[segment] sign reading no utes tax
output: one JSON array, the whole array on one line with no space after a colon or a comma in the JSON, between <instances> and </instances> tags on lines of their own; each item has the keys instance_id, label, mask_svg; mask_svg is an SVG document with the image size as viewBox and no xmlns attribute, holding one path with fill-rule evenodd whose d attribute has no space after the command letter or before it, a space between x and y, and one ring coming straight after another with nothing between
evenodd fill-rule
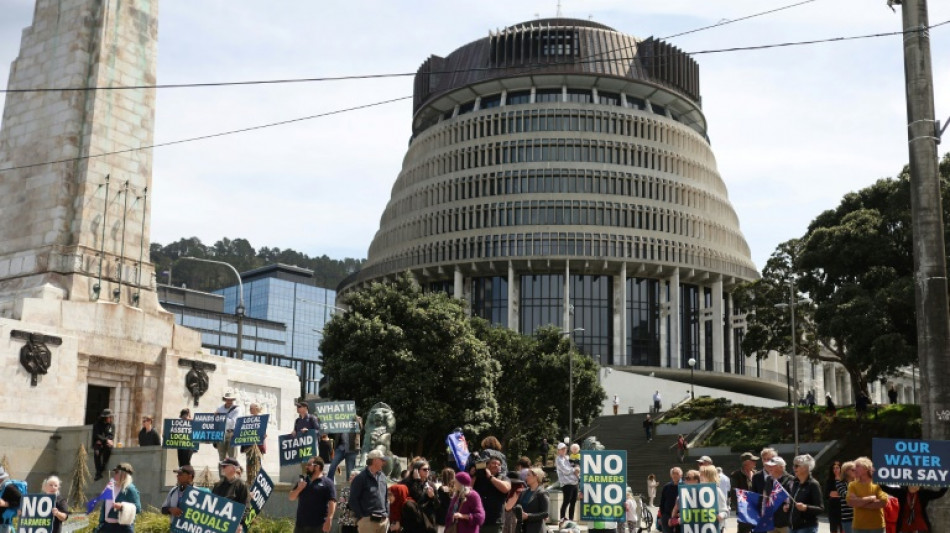
<instances>
[{"instance_id":1,"label":"sign reading no utes tax","mask_svg":"<svg viewBox=\"0 0 950 533\"><path fill-rule=\"evenodd\" d=\"M627 484L627 468L626 464L627 454L626 450L582 450L581 455L581 483L583 494L581 509L581 521L594 521L621 522L625 521L625 491Z\"/></svg>"}]
</instances>

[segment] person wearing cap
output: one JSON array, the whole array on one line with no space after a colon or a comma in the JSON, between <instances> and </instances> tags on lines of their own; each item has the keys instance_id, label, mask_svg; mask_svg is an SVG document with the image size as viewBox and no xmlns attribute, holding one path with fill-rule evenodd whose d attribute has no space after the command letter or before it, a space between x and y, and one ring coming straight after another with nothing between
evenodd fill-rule
<instances>
[{"instance_id":1,"label":"person wearing cap","mask_svg":"<svg viewBox=\"0 0 950 533\"><path fill-rule=\"evenodd\" d=\"M353 479L350 489L350 497L348 504L353 511L357 519L357 526L359 533L387 533L389 526L389 504L387 494L387 487L386 476L381 472L386 459L382 451L375 449L369 452L366 457L366 467Z\"/></svg>"},{"instance_id":2,"label":"person wearing cap","mask_svg":"<svg viewBox=\"0 0 950 533\"><path fill-rule=\"evenodd\" d=\"M734 509L736 506L736 494L735 489L739 489L747 491L751 490L752 479L756 472L755 468L756 462L759 458L751 452L743 452L740 457L740 468L736 470L730 475L731 487L729 494L730 504ZM738 533L747 533L751 532L754 526L740 522L738 524Z\"/></svg>"},{"instance_id":3,"label":"person wearing cap","mask_svg":"<svg viewBox=\"0 0 950 533\"><path fill-rule=\"evenodd\" d=\"M775 455L771 459L764 463L764 467L768 474L766 478L761 492L763 499L768 497L772 490L773 485L772 480L776 481L783 487L785 491L791 494L791 488L794 480L792 476L786 472L786 462L782 457ZM789 529L789 511L780 506L775 512L773 516L774 522L773 532L782 533L788 533Z\"/></svg>"},{"instance_id":4,"label":"person wearing cap","mask_svg":"<svg viewBox=\"0 0 950 533\"><path fill-rule=\"evenodd\" d=\"M100 524L99 533L131 533L134 529L134 523L127 525L119 524L119 512L126 506L134 506L136 517L142 510L140 495L133 482L134 469L131 464L122 462L113 469L114 493L114 500L106 500L100 511Z\"/></svg>"},{"instance_id":5,"label":"person wearing cap","mask_svg":"<svg viewBox=\"0 0 950 533\"><path fill-rule=\"evenodd\" d=\"M219 461L223 462L227 458L232 458L236 456L234 447L231 442L237 419L243 415L243 411L241 407L235 403L236 397L231 393L227 393L222 397L223 405L218 407L215 412L217 414L223 414L227 416L225 427L225 436L223 441L217 443L217 448L219 457Z\"/></svg>"},{"instance_id":6,"label":"person wearing cap","mask_svg":"<svg viewBox=\"0 0 950 533\"><path fill-rule=\"evenodd\" d=\"M152 416L148 415L144 415L142 420L143 426L140 430L138 437L139 446L161 446L162 440L161 435L154 429Z\"/></svg>"},{"instance_id":7,"label":"person wearing cap","mask_svg":"<svg viewBox=\"0 0 950 533\"><path fill-rule=\"evenodd\" d=\"M561 486L563 499L559 511L559 523L569 520L573 521L578 493L579 475L579 470L572 464L568 455L568 449L566 443L560 442L557 446L557 454L555 460L555 464L558 481Z\"/></svg>"},{"instance_id":8,"label":"person wearing cap","mask_svg":"<svg viewBox=\"0 0 950 533\"><path fill-rule=\"evenodd\" d=\"M92 447L94 451L94 460L96 472L95 476L95 480L101 480L107 467L114 445L115 428L113 422L113 414L111 409L104 409L93 426L92 435Z\"/></svg>"},{"instance_id":9,"label":"person wearing cap","mask_svg":"<svg viewBox=\"0 0 950 533\"><path fill-rule=\"evenodd\" d=\"M698 463L697 468L701 468L702 466L713 465L713 461L708 455L704 455L699 458L696 462Z\"/></svg>"},{"instance_id":10,"label":"person wearing cap","mask_svg":"<svg viewBox=\"0 0 950 533\"><path fill-rule=\"evenodd\" d=\"M179 468L191 464L191 459L196 450L192 449L177 449L178 464ZM189 408L185 408L180 411L180 419L185 420L191 420L191 412Z\"/></svg>"},{"instance_id":11,"label":"person wearing cap","mask_svg":"<svg viewBox=\"0 0 950 533\"><path fill-rule=\"evenodd\" d=\"M180 516L184 512L178 505L180 499L187 488L193 485L195 473L194 468L189 465L185 465L174 471L176 474L176 483L166 497L162 505L161 510L162 514L170 515L170 519L173 523L175 518Z\"/></svg>"},{"instance_id":12,"label":"person wearing cap","mask_svg":"<svg viewBox=\"0 0 950 533\"><path fill-rule=\"evenodd\" d=\"M325 461L320 457L311 457L306 464L307 476L301 476L295 487L289 492L289 501L299 501L296 514L294 533L330 533L331 527L337 504L337 497L335 485L332 479L324 475Z\"/></svg>"},{"instance_id":13,"label":"person wearing cap","mask_svg":"<svg viewBox=\"0 0 950 533\"><path fill-rule=\"evenodd\" d=\"M467 472L458 472L455 477L453 484L452 497L446 517L446 525L456 524L457 533L479 533L479 529L485 519L485 513L480 495L472 489L472 478Z\"/></svg>"},{"instance_id":14,"label":"person wearing cap","mask_svg":"<svg viewBox=\"0 0 950 533\"><path fill-rule=\"evenodd\" d=\"M319 441L320 424L319 419L314 415L309 413L309 408L308 403L302 402L295 402L298 416L294 421L294 429L291 435L295 435L312 431L318 432L315 438L315 442Z\"/></svg>"},{"instance_id":15,"label":"person wearing cap","mask_svg":"<svg viewBox=\"0 0 950 533\"><path fill-rule=\"evenodd\" d=\"M248 490L246 485L239 473L240 463L232 457L228 457L219 463L219 467L221 468L222 476L218 483L216 483L212 489L212 493L243 505L246 505L248 500Z\"/></svg>"}]
</instances>

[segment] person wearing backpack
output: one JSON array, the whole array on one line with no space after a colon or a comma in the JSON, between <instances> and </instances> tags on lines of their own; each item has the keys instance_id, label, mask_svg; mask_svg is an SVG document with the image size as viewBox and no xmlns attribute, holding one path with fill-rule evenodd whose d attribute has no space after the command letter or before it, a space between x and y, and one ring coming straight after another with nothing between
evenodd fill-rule
<instances>
[{"instance_id":1,"label":"person wearing backpack","mask_svg":"<svg viewBox=\"0 0 950 533\"><path fill-rule=\"evenodd\" d=\"M0 533L10 533L14 531L12 523L13 519L16 515L20 505L21 498L27 491L25 482L10 479L9 473L0 465L0 509L2 509L2 514L0 514Z\"/></svg>"}]
</instances>

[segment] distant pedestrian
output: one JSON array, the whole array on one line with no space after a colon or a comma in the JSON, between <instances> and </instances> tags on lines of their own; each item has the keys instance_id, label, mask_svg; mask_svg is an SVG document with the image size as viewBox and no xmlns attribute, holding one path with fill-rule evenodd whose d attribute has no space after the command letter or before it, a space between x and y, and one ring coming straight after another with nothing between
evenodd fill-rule
<instances>
[{"instance_id":1,"label":"distant pedestrian","mask_svg":"<svg viewBox=\"0 0 950 533\"><path fill-rule=\"evenodd\" d=\"M829 416L834 417L836 416L836 407L835 403L832 398L830 392L826 394L826 412Z\"/></svg>"},{"instance_id":2,"label":"distant pedestrian","mask_svg":"<svg viewBox=\"0 0 950 533\"><path fill-rule=\"evenodd\" d=\"M887 393L889 400L891 404L898 404L898 392L893 384L892 384L889 389Z\"/></svg>"},{"instance_id":3,"label":"distant pedestrian","mask_svg":"<svg viewBox=\"0 0 950 533\"><path fill-rule=\"evenodd\" d=\"M620 400L619 395L614 395L613 398L613 414L618 416L619 412Z\"/></svg>"},{"instance_id":4,"label":"distant pedestrian","mask_svg":"<svg viewBox=\"0 0 950 533\"><path fill-rule=\"evenodd\" d=\"M688 452L688 444L684 436L685 435L680 434L677 439L675 445L677 449L678 458L680 463L684 462Z\"/></svg>"},{"instance_id":5,"label":"distant pedestrian","mask_svg":"<svg viewBox=\"0 0 950 533\"><path fill-rule=\"evenodd\" d=\"M650 414L647 414L646 417L642 423L646 438L648 441L652 441L653 431L655 423L652 419Z\"/></svg>"},{"instance_id":6,"label":"distant pedestrian","mask_svg":"<svg viewBox=\"0 0 950 533\"><path fill-rule=\"evenodd\" d=\"M653 396L653 408L654 414L658 414L660 411L662 406L661 395L657 389Z\"/></svg>"},{"instance_id":7,"label":"distant pedestrian","mask_svg":"<svg viewBox=\"0 0 950 533\"><path fill-rule=\"evenodd\" d=\"M654 474L649 474L647 480L647 493L649 500L649 506L654 508L654 503L656 496L659 483Z\"/></svg>"},{"instance_id":8,"label":"distant pedestrian","mask_svg":"<svg viewBox=\"0 0 950 533\"><path fill-rule=\"evenodd\" d=\"M858 394L855 405L856 414L858 419L861 420L865 416L870 405L871 401L869 397L866 392L862 391Z\"/></svg>"},{"instance_id":9,"label":"distant pedestrian","mask_svg":"<svg viewBox=\"0 0 950 533\"><path fill-rule=\"evenodd\" d=\"M806 396L806 403L808 407L810 413L813 413L816 404L816 400L814 391L809 390Z\"/></svg>"}]
</instances>

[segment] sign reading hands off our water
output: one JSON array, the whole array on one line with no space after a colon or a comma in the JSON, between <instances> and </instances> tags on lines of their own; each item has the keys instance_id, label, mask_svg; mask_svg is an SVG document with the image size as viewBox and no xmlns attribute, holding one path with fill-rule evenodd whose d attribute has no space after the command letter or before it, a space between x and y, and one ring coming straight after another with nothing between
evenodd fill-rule
<instances>
[{"instance_id":1,"label":"sign reading hands off our water","mask_svg":"<svg viewBox=\"0 0 950 533\"><path fill-rule=\"evenodd\" d=\"M872 441L873 461L875 468L874 481L878 483L907 486L914 485L950 486L950 441L907 439L894 439L874 438Z\"/></svg>"}]
</instances>

